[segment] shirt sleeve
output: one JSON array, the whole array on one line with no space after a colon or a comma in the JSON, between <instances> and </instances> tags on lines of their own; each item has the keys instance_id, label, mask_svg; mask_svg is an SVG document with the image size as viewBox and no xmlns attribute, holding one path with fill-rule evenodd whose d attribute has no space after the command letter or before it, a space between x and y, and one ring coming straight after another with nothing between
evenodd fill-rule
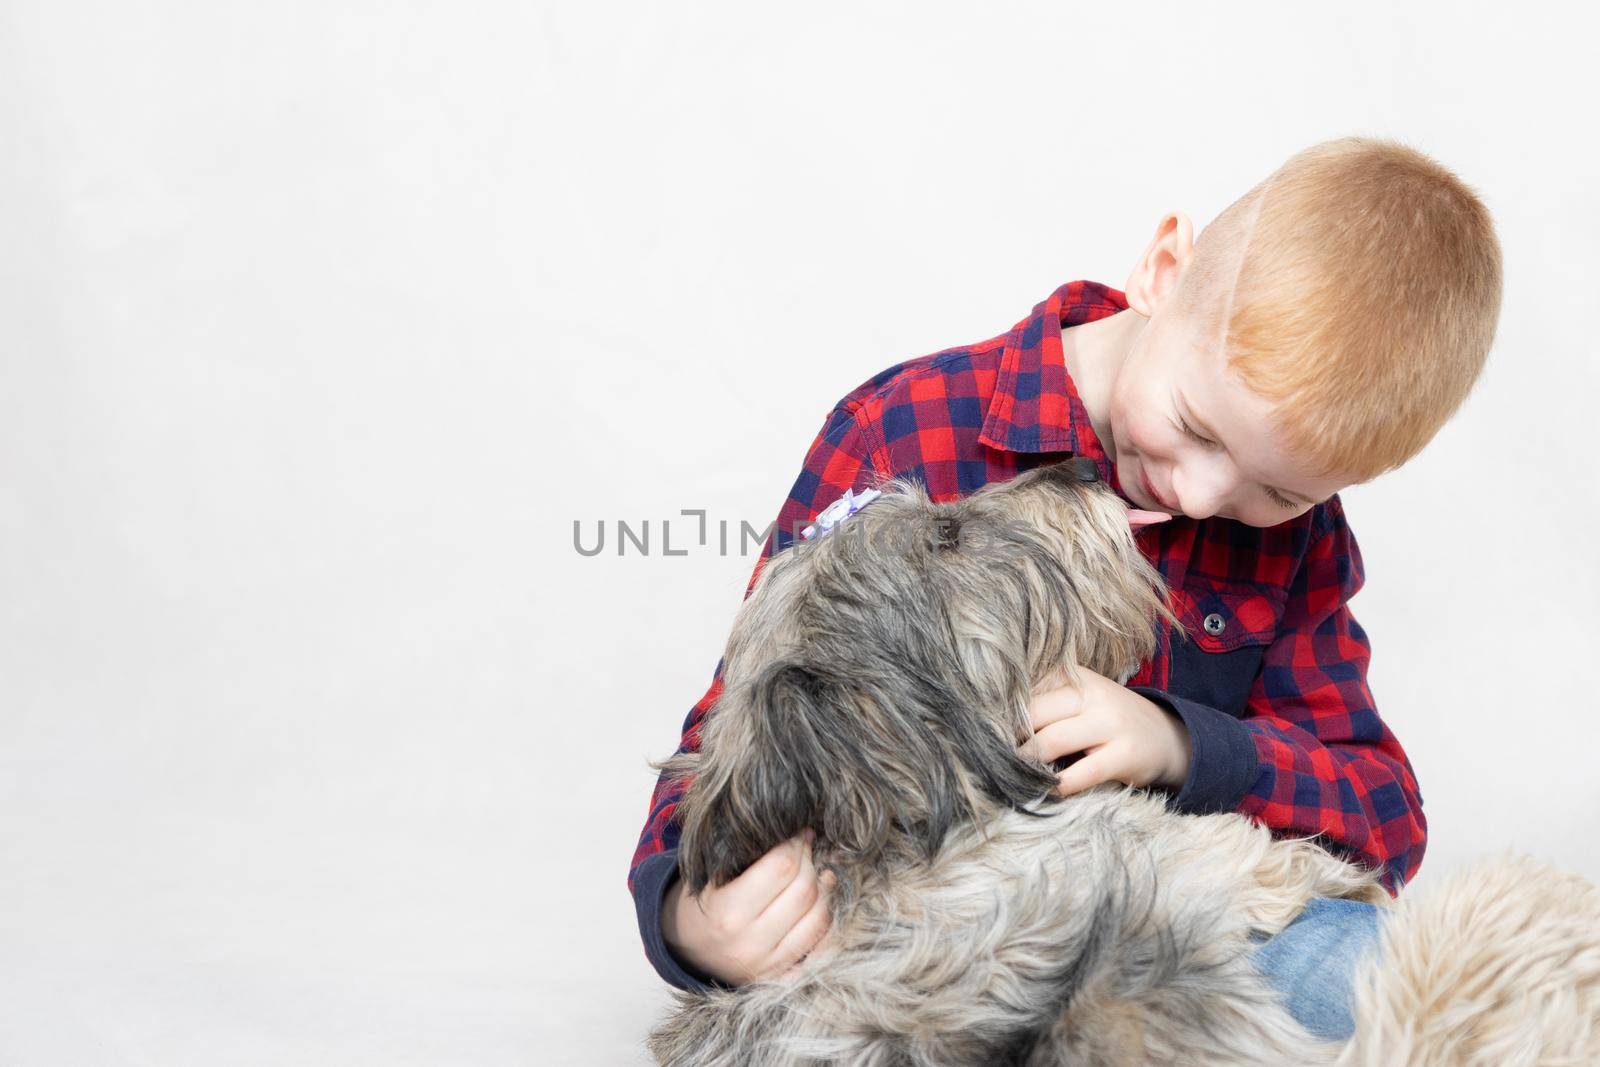
<instances>
[{"instance_id":1,"label":"shirt sleeve","mask_svg":"<svg viewBox=\"0 0 1600 1067\"><path fill-rule=\"evenodd\" d=\"M1268 647L1241 720L1189 699L1145 687L1132 687L1180 715L1189 730L1194 749L1188 779L1170 804L1178 810L1197 812L1235 810L1251 816L1283 836L1323 835L1330 849L1377 871L1391 895L1416 874L1426 846L1426 826L1422 798L1411 764L1396 737L1378 715L1366 678L1371 649L1367 635L1350 612L1348 601L1365 583L1361 555L1336 495L1319 509L1304 559L1289 588L1286 609L1278 635Z\"/></svg>"},{"instance_id":2,"label":"shirt sleeve","mask_svg":"<svg viewBox=\"0 0 1600 1067\"><path fill-rule=\"evenodd\" d=\"M767 559L791 545L802 528L815 520L817 514L849 490L865 488L878 482L869 441L879 440L853 407L835 407L807 452L800 471L765 540L744 594L748 599ZM661 911L665 894L678 875L677 850L680 828L676 810L689 782L669 779L659 776L649 806L648 815L630 865L627 883L635 901L637 918L647 957L664 980L678 988L698 991L719 983L687 966L670 952L661 931ZM719 660L708 690L693 706L685 719L677 752L698 751L701 727L721 696L723 663Z\"/></svg>"}]
</instances>

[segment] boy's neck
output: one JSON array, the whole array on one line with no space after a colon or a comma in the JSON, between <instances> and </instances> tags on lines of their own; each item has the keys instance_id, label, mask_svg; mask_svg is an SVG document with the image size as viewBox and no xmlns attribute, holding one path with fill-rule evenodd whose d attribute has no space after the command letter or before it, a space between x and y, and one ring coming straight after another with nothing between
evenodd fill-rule
<instances>
[{"instance_id":1,"label":"boy's neck","mask_svg":"<svg viewBox=\"0 0 1600 1067\"><path fill-rule=\"evenodd\" d=\"M1131 308L1103 318L1062 329L1062 345L1067 372L1086 410L1095 433L1111 462L1116 463L1116 444L1111 435L1107 418L1112 390L1128 354L1148 320Z\"/></svg>"}]
</instances>

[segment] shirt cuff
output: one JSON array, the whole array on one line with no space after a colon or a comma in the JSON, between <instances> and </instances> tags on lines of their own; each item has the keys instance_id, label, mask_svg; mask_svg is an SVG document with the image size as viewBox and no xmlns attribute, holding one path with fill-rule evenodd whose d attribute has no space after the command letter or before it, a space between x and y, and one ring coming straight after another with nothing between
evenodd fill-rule
<instances>
[{"instance_id":1,"label":"shirt cuff","mask_svg":"<svg viewBox=\"0 0 1600 1067\"><path fill-rule=\"evenodd\" d=\"M1192 756L1186 779L1176 796L1169 796L1169 807L1185 813L1200 814L1236 811L1258 776L1258 757L1253 735L1244 722L1217 709L1159 689L1141 686L1129 688L1179 716L1187 728L1192 745Z\"/></svg>"},{"instance_id":2,"label":"shirt cuff","mask_svg":"<svg viewBox=\"0 0 1600 1067\"><path fill-rule=\"evenodd\" d=\"M640 863L634 874L633 889L640 932L647 957L660 976L672 986L691 992L705 992L713 989L730 987L688 965L673 955L665 940L661 924L664 896L679 874L676 848L650 855Z\"/></svg>"}]
</instances>

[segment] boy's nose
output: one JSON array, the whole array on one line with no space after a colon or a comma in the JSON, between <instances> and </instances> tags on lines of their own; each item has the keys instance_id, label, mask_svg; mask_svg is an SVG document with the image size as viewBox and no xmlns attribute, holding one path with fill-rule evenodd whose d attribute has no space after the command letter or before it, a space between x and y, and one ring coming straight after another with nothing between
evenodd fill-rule
<instances>
[{"instance_id":1,"label":"boy's nose","mask_svg":"<svg viewBox=\"0 0 1600 1067\"><path fill-rule=\"evenodd\" d=\"M1174 471L1171 482L1172 492L1183 514L1197 520L1208 518L1220 510L1231 491L1231 483L1217 471L1208 470L1191 479L1181 469Z\"/></svg>"}]
</instances>

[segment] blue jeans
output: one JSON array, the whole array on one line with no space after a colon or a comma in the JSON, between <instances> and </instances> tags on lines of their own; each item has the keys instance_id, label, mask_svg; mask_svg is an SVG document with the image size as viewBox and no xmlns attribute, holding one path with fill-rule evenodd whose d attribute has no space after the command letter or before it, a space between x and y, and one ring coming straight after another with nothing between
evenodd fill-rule
<instances>
[{"instance_id":1,"label":"blue jeans","mask_svg":"<svg viewBox=\"0 0 1600 1067\"><path fill-rule=\"evenodd\" d=\"M1250 935L1259 945L1252 958L1257 968L1282 995L1289 1012L1312 1033L1329 1040L1347 1040L1355 1029L1350 1006L1355 968L1366 953L1376 951L1382 913L1370 903L1317 896L1282 932L1270 938L1258 933Z\"/></svg>"}]
</instances>

